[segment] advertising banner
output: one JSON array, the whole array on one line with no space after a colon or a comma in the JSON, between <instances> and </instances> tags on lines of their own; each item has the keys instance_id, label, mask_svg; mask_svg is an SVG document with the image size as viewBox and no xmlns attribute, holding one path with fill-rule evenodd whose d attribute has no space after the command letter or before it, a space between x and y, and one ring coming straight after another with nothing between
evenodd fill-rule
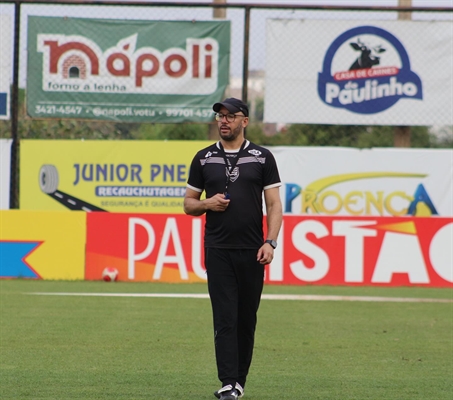
<instances>
[{"instance_id":1,"label":"advertising banner","mask_svg":"<svg viewBox=\"0 0 453 400\"><path fill-rule=\"evenodd\" d=\"M323 124L369 125L451 125L453 121L453 70L450 62L453 56L451 22L397 21L369 21L365 23L357 21L299 20L267 20L266 85L264 120L268 122Z\"/></svg>"},{"instance_id":2,"label":"advertising banner","mask_svg":"<svg viewBox=\"0 0 453 400\"><path fill-rule=\"evenodd\" d=\"M26 210L67 210L166 213L183 213L183 201L190 164L195 153L206 146L211 142L197 141L68 141L22 140L20 150L21 154L20 207Z\"/></svg>"},{"instance_id":3,"label":"advertising banner","mask_svg":"<svg viewBox=\"0 0 453 400\"><path fill-rule=\"evenodd\" d=\"M453 262L451 248L453 240L453 218L377 217L364 217L356 218L312 216L289 216L285 215L273 263L267 267L265 283L300 285L308 284L331 285L406 286L413 285L431 287L453 287ZM105 213L87 213L87 245L85 278L89 280L100 280L105 267L113 267L119 271L118 279L126 281L197 282L206 280L203 245L204 217L191 217L184 215L164 215Z\"/></svg>"},{"instance_id":4,"label":"advertising banner","mask_svg":"<svg viewBox=\"0 0 453 400\"><path fill-rule=\"evenodd\" d=\"M453 216L453 150L432 149L406 149L384 148L361 149L330 147L298 147L278 146L271 148L278 164L282 181L281 194L284 212L288 214L343 216L355 217L364 216Z\"/></svg>"},{"instance_id":5,"label":"advertising banner","mask_svg":"<svg viewBox=\"0 0 453 400\"><path fill-rule=\"evenodd\" d=\"M87 214L87 239L85 280L96 280L101 279L103 268L112 267L119 271L118 279L128 281L192 282L206 281L205 269L202 262L203 258L202 250L203 244L204 218L193 218L185 215L167 214L152 215L144 214L102 213L95 212Z\"/></svg>"},{"instance_id":6,"label":"advertising banner","mask_svg":"<svg viewBox=\"0 0 453 400\"><path fill-rule=\"evenodd\" d=\"M11 153L12 139L0 139L0 209L10 209L10 188L11 166Z\"/></svg>"},{"instance_id":7,"label":"advertising banner","mask_svg":"<svg viewBox=\"0 0 453 400\"><path fill-rule=\"evenodd\" d=\"M178 122L187 121L198 122L211 121L213 117L212 105L222 98L229 79L230 21L157 21L90 19L59 17L45 17L29 16L28 21L28 37L27 110L30 116L46 118L55 117L110 120L129 122Z\"/></svg>"},{"instance_id":8,"label":"advertising banner","mask_svg":"<svg viewBox=\"0 0 453 400\"><path fill-rule=\"evenodd\" d=\"M211 143L207 141L69 141L21 140L21 162L20 203L21 209L36 210L70 210L152 213L182 213L183 201L190 164L195 153ZM278 165L282 182L281 195L284 213L297 215L358 216L453 216L453 150L439 149L395 149L391 148L369 149L276 146L271 148Z\"/></svg>"},{"instance_id":9,"label":"advertising banner","mask_svg":"<svg viewBox=\"0 0 453 400\"><path fill-rule=\"evenodd\" d=\"M12 39L13 37L12 32L11 15L0 14L0 119L10 119L10 89L13 65L12 64Z\"/></svg>"},{"instance_id":10,"label":"advertising banner","mask_svg":"<svg viewBox=\"0 0 453 400\"><path fill-rule=\"evenodd\" d=\"M204 217L194 217L178 214L153 214L90 212L71 212L6 210L0 212L2 230L0 240L0 278L59 279L76 279L101 280L105 268L114 268L119 272L117 280L133 282L170 282L177 283L206 281L203 241L204 229ZM453 254L451 250L453 239L453 218L395 217L292 216L285 214L273 263L266 267L265 284L307 285L394 286L453 287Z\"/></svg>"},{"instance_id":11,"label":"advertising banner","mask_svg":"<svg viewBox=\"0 0 453 400\"><path fill-rule=\"evenodd\" d=\"M342 217L286 217L279 240L282 245L280 251L276 252L275 258L266 277L266 283L338 285L401 286L453 287L453 256L450 245L453 241L453 218L436 218L358 217L354 218Z\"/></svg>"},{"instance_id":12,"label":"advertising banner","mask_svg":"<svg viewBox=\"0 0 453 400\"><path fill-rule=\"evenodd\" d=\"M0 212L1 229L0 244L0 278L21 278L58 280L62 279L73 280L84 279L86 231L86 212L44 212L9 210Z\"/></svg>"}]
</instances>

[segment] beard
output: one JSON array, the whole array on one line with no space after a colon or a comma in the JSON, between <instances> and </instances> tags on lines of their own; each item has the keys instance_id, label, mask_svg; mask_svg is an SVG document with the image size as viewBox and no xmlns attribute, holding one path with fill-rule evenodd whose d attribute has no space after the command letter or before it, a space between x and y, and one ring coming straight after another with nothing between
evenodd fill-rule
<instances>
[{"instance_id":1,"label":"beard","mask_svg":"<svg viewBox=\"0 0 453 400\"><path fill-rule=\"evenodd\" d=\"M226 141L233 141L239 136L242 131L242 126L240 125L238 126L234 129L233 130L226 125L222 125L219 129L219 134L222 139ZM225 128L226 127L230 130L227 132L222 132L222 128Z\"/></svg>"}]
</instances>

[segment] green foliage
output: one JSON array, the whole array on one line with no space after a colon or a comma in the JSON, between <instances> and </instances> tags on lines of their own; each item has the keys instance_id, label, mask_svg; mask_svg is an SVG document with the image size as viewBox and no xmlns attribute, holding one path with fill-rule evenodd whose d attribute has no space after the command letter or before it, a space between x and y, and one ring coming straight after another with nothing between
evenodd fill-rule
<instances>
[{"instance_id":1,"label":"green foliage","mask_svg":"<svg viewBox=\"0 0 453 400\"><path fill-rule=\"evenodd\" d=\"M134 139L147 140L208 140L208 125L206 124L141 124L136 131L132 131L131 135Z\"/></svg>"},{"instance_id":2,"label":"green foliage","mask_svg":"<svg viewBox=\"0 0 453 400\"><path fill-rule=\"evenodd\" d=\"M437 146L436 147L453 149L453 126L444 126L443 128L439 129L439 130L435 138L436 138L436 142Z\"/></svg>"},{"instance_id":3,"label":"green foliage","mask_svg":"<svg viewBox=\"0 0 453 400\"><path fill-rule=\"evenodd\" d=\"M359 135L357 142L357 147L363 148L380 147L394 147L394 132L395 128L390 126L373 126L366 131ZM416 148L425 148L434 147L432 141L434 140L427 127L421 126L413 126L411 129L411 147Z\"/></svg>"},{"instance_id":4,"label":"green foliage","mask_svg":"<svg viewBox=\"0 0 453 400\"><path fill-rule=\"evenodd\" d=\"M40 120L28 118L25 113L24 90L19 91L20 106L18 132L21 139L78 139L113 140L205 140L209 138L209 124L195 124L191 123L181 124L128 123L108 121L91 121L71 119L52 119ZM381 147L394 147L394 126L356 126L293 124L274 135L270 136L265 135L262 122L264 111L264 98L258 98L255 103L255 112L251 123L246 131L247 138L260 145L313 146L336 146L362 148ZM425 126L413 126L411 130L411 148L453 148L453 127L444 127L442 131L436 135ZM11 121L0 121L0 137L11 137Z\"/></svg>"},{"instance_id":5,"label":"green foliage","mask_svg":"<svg viewBox=\"0 0 453 400\"><path fill-rule=\"evenodd\" d=\"M25 90L19 89L19 105L18 134L20 139L81 139L108 140L131 139L129 132L132 129L137 128L138 124L128 124L106 121L96 121L73 119L32 119L27 116L25 105ZM0 137L5 138L10 138L12 129L11 120L7 121L0 121Z\"/></svg>"},{"instance_id":6,"label":"green foliage","mask_svg":"<svg viewBox=\"0 0 453 400\"><path fill-rule=\"evenodd\" d=\"M105 140L206 140L208 136L208 126L205 124L151 124L129 123L110 121L97 121L73 119L32 119L27 117L25 107L25 90L19 90L19 107L18 134L20 139L80 139ZM0 137L5 138L11 138L11 121L0 121Z\"/></svg>"},{"instance_id":7,"label":"green foliage","mask_svg":"<svg viewBox=\"0 0 453 400\"><path fill-rule=\"evenodd\" d=\"M257 121L262 122L264 117L264 98L260 97L261 98L257 98L255 104L255 121Z\"/></svg>"},{"instance_id":8,"label":"green foliage","mask_svg":"<svg viewBox=\"0 0 453 400\"><path fill-rule=\"evenodd\" d=\"M266 145L270 144L269 143L269 137L265 136L261 127L259 124L250 124L246 129L245 134L247 139L257 144Z\"/></svg>"},{"instance_id":9,"label":"green foliage","mask_svg":"<svg viewBox=\"0 0 453 400\"><path fill-rule=\"evenodd\" d=\"M247 138L258 144L264 145L307 146L335 146L359 148L386 147L394 147L394 132L395 128L391 126L354 126L294 124L274 135L270 136L264 135L261 124L253 124L247 128ZM411 127L411 148L453 148L453 133L447 131L440 135L436 135L430 131L428 127L422 126Z\"/></svg>"}]
</instances>

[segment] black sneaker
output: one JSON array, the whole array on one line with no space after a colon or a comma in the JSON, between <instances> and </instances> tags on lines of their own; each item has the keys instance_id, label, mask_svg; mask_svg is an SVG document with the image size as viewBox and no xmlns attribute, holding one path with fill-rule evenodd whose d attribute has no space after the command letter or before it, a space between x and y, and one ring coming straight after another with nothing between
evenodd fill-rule
<instances>
[{"instance_id":1,"label":"black sneaker","mask_svg":"<svg viewBox=\"0 0 453 400\"><path fill-rule=\"evenodd\" d=\"M227 385L218 390L219 391L214 392L214 396L219 399L224 400L235 400L242 397L244 394L244 390L240 384L236 383L235 388L232 387L232 385Z\"/></svg>"}]
</instances>

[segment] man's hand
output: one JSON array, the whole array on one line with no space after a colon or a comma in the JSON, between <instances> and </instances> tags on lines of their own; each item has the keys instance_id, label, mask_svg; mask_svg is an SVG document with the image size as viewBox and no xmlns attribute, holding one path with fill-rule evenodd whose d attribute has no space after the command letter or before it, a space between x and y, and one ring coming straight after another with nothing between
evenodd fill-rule
<instances>
[{"instance_id":1,"label":"man's hand","mask_svg":"<svg viewBox=\"0 0 453 400\"><path fill-rule=\"evenodd\" d=\"M221 212L225 211L229 204L230 200L224 198L224 194L219 193L212 197L200 201L201 192L198 192L189 188L187 188L184 200L184 212L189 215L195 216L199 216L204 214L208 210L217 212Z\"/></svg>"},{"instance_id":2,"label":"man's hand","mask_svg":"<svg viewBox=\"0 0 453 400\"><path fill-rule=\"evenodd\" d=\"M262 264L269 264L271 263L273 259L274 251L273 247L268 243L264 243L258 251L257 256L257 261L259 261L261 265Z\"/></svg>"},{"instance_id":3,"label":"man's hand","mask_svg":"<svg viewBox=\"0 0 453 400\"><path fill-rule=\"evenodd\" d=\"M222 212L226 210L229 204L230 200L225 198L224 194L219 193L206 200L205 201L208 209L212 211L218 212Z\"/></svg>"}]
</instances>

